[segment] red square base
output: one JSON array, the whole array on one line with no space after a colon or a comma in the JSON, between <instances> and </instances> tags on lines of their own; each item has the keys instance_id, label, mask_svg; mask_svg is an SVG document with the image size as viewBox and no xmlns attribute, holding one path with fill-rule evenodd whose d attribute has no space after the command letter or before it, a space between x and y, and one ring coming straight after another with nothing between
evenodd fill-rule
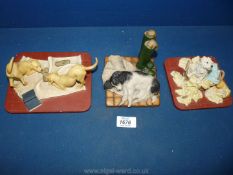
<instances>
[{"instance_id":1,"label":"red square base","mask_svg":"<svg viewBox=\"0 0 233 175\"><path fill-rule=\"evenodd\" d=\"M214 103L210 101L203 95L203 98L201 99L197 102L192 101L188 106L185 106L185 105L178 102L176 98L177 96L177 94L175 92L176 89L179 89L173 80L173 79L170 73L173 71L177 71L183 74L184 70L179 67L178 66L180 57L176 57L178 58L170 58L166 59L165 64L164 64L170 89L175 107L181 110L190 110L197 109L216 108L220 108L227 107L232 105L232 98L231 96L227 98L224 99L223 103L219 104ZM214 62L217 62L215 58L211 57Z\"/></svg>"}]
</instances>

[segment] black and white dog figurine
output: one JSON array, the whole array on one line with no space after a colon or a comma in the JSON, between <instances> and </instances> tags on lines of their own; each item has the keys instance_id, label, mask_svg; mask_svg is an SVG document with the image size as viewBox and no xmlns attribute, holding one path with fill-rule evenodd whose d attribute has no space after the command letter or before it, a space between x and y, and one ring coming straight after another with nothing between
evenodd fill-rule
<instances>
[{"instance_id":1,"label":"black and white dog figurine","mask_svg":"<svg viewBox=\"0 0 233 175\"><path fill-rule=\"evenodd\" d=\"M120 105L124 104L127 99L128 101L128 107L129 107L134 103L147 100L147 99L152 98L152 101L155 101L160 90L160 85L157 79L157 78L139 71L135 71L131 72L127 71L117 71L112 74L112 75L109 80L107 80L104 84L104 88L105 90L114 88L118 91L122 91L123 92L123 96L121 101L119 105Z\"/></svg>"}]
</instances>

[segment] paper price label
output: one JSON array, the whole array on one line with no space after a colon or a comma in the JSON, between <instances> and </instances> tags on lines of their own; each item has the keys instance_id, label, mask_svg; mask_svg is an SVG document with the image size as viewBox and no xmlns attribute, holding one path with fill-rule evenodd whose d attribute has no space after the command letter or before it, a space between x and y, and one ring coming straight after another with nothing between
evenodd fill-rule
<instances>
[{"instance_id":1,"label":"paper price label","mask_svg":"<svg viewBox=\"0 0 233 175\"><path fill-rule=\"evenodd\" d=\"M121 116L117 116L116 126L118 127L131 128L136 128L136 117L131 117Z\"/></svg>"}]
</instances>

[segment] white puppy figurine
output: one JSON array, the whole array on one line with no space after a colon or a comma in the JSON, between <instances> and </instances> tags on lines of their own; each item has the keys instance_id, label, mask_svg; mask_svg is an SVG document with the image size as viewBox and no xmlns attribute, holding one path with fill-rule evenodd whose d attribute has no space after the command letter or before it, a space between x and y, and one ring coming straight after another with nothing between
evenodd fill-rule
<instances>
[{"instance_id":1,"label":"white puppy figurine","mask_svg":"<svg viewBox=\"0 0 233 175\"><path fill-rule=\"evenodd\" d=\"M193 58L190 62L189 60L189 63L186 69L186 74L188 78L190 78L194 76L197 80L202 81L208 74L211 70L213 66L214 62L209 57L205 57L199 58L201 57L197 57Z\"/></svg>"},{"instance_id":2,"label":"white puppy figurine","mask_svg":"<svg viewBox=\"0 0 233 175\"><path fill-rule=\"evenodd\" d=\"M205 56L200 59L200 60L203 67L204 68L209 71L212 69L214 63L210 57L205 57Z\"/></svg>"}]
</instances>

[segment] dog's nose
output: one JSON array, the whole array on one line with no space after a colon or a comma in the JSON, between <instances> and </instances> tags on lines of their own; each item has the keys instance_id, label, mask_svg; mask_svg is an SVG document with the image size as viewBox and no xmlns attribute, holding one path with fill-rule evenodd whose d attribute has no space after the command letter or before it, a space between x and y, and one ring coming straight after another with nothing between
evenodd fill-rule
<instances>
[{"instance_id":1,"label":"dog's nose","mask_svg":"<svg viewBox=\"0 0 233 175\"><path fill-rule=\"evenodd\" d=\"M213 68L213 65L211 65L211 68Z\"/></svg>"}]
</instances>

